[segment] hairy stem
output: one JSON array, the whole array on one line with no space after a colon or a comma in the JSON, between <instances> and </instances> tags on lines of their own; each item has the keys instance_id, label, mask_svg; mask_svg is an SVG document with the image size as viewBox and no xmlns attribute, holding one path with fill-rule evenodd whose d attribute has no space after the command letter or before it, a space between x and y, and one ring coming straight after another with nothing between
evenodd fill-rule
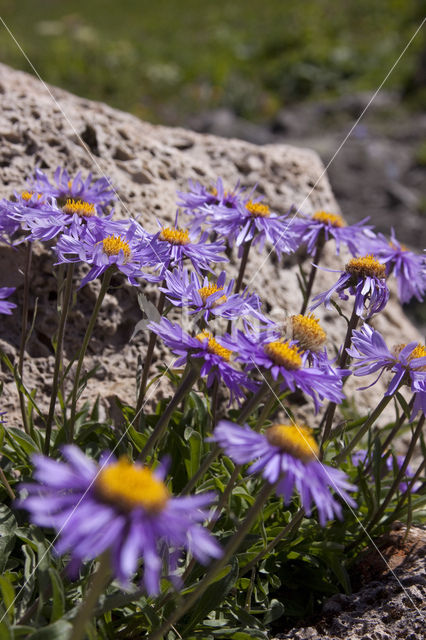
<instances>
[{"instance_id":1,"label":"hairy stem","mask_svg":"<svg viewBox=\"0 0 426 640\"><path fill-rule=\"evenodd\" d=\"M61 370L62 360L63 343L66 323L72 294L72 290L74 269L74 263L70 263L68 266L62 303L61 308L55 357L54 373L53 376L51 397L48 416L46 424L45 446L44 449L45 454L48 455L49 451L52 426L59 384L59 375Z\"/></svg>"},{"instance_id":2,"label":"hairy stem","mask_svg":"<svg viewBox=\"0 0 426 640\"><path fill-rule=\"evenodd\" d=\"M76 410L77 406L77 399L81 372L85 355L97 318L101 306L104 298L109 286L111 278L113 274L113 269L109 268L104 274L100 291L85 333L77 364L72 394L71 405L71 415L68 433L68 442L72 442L74 435Z\"/></svg>"},{"instance_id":3,"label":"hairy stem","mask_svg":"<svg viewBox=\"0 0 426 640\"><path fill-rule=\"evenodd\" d=\"M99 565L95 573L93 574L90 587L77 613L76 617L73 621L73 627L70 640L82 640L85 636L85 630L86 626L93 614L96 605L100 596L109 582L110 578L110 571L109 552L104 552L99 559Z\"/></svg>"},{"instance_id":4,"label":"hairy stem","mask_svg":"<svg viewBox=\"0 0 426 640\"><path fill-rule=\"evenodd\" d=\"M311 267L309 278L304 296L300 314L304 315L306 312L316 274L318 270L316 265L318 265L320 261L323 249L325 243L325 239L322 233L318 240L315 253Z\"/></svg>"}]
</instances>

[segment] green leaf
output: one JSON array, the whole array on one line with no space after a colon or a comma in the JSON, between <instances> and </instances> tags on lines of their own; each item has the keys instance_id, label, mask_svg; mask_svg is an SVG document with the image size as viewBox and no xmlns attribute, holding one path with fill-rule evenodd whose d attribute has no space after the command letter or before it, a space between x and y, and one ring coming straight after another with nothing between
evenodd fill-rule
<instances>
[{"instance_id":1,"label":"green leaf","mask_svg":"<svg viewBox=\"0 0 426 640\"><path fill-rule=\"evenodd\" d=\"M18 444L21 450L23 450L29 457L34 453L41 452L37 445L34 441L30 436L20 429L12 427L8 427L7 434L11 440Z\"/></svg>"},{"instance_id":2,"label":"green leaf","mask_svg":"<svg viewBox=\"0 0 426 640\"><path fill-rule=\"evenodd\" d=\"M73 626L70 622L63 620L58 620L58 621L43 628L38 630L34 633L28 636L28 640L68 640L70 636Z\"/></svg>"},{"instance_id":3,"label":"green leaf","mask_svg":"<svg viewBox=\"0 0 426 640\"><path fill-rule=\"evenodd\" d=\"M184 436L185 440L189 443L189 459L185 459L185 465L189 479L193 476L199 468L201 463L202 443L202 438L200 434L195 431L190 427L185 428Z\"/></svg>"},{"instance_id":4,"label":"green leaf","mask_svg":"<svg viewBox=\"0 0 426 640\"><path fill-rule=\"evenodd\" d=\"M396 392L395 395L398 400L403 411L407 419L409 419L411 413L408 405L405 399L401 394L400 392Z\"/></svg>"},{"instance_id":5,"label":"green leaf","mask_svg":"<svg viewBox=\"0 0 426 640\"><path fill-rule=\"evenodd\" d=\"M5 505L0 504L0 572L3 572L9 556L13 548L14 544L15 533L17 528L17 523L14 515L10 509Z\"/></svg>"},{"instance_id":6,"label":"green leaf","mask_svg":"<svg viewBox=\"0 0 426 640\"><path fill-rule=\"evenodd\" d=\"M191 621L187 626L182 633L182 637L187 637L188 631L190 630L208 615L208 613L216 608L216 606L223 602L227 594L234 585L238 577L239 566L237 558L233 557L232 564L225 566L226 573L223 577L223 571L219 574L218 579L209 586L197 603L191 611Z\"/></svg>"},{"instance_id":7,"label":"green leaf","mask_svg":"<svg viewBox=\"0 0 426 640\"><path fill-rule=\"evenodd\" d=\"M10 574L4 574L0 576L0 589L2 594L3 600L4 605L8 616L11 621L13 620L14 610L15 590L12 583L10 579Z\"/></svg>"},{"instance_id":8,"label":"green leaf","mask_svg":"<svg viewBox=\"0 0 426 640\"><path fill-rule=\"evenodd\" d=\"M266 625L281 617L284 613L285 609L284 605L276 599L272 599L270 602L270 607L266 613L262 622Z\"/></svg>"},{"instance_id":9,"label":"green leaf","mask_svg":"<svg viewBox=\"0 0 426 640\"><path fill-rule=\"evenodd\" d=\"M139 432L132 426L129 426L127 430L127 434L136 448L139 453L141 452L147 441L147 435Z\"/></svg>"},{"instance_id":10,"label":"green leaf","mask_svg":"<svg viewBox=\"0 0 426 640\"><path fill-rule=\"evenodd\" d=\"M65 612L65 597L63 584L60 576L57 570L53 568L49 568L48 571L51 582L52 590L52 607L50 619L51 623L55 622L63 616Z\"/></svg>"}]
</instances>

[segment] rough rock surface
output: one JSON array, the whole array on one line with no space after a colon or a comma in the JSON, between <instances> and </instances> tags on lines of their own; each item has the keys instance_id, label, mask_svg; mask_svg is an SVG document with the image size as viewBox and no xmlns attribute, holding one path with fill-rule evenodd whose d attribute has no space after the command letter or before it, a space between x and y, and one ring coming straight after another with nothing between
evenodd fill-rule
<instances>
[{"instance_id":1,"label":"rough rock surface","mask_svg":"<svg viewBox=\"0 0 426 640\"><path fill-rule=\"evenodd\" d=\"M321 618L308 626L292 629L286 633L278 635L277 640L423 640L425 636L426 598L426 531L419 528L412 528L405 539L405 528L393 532L377 543L382 555L381 559L376 549L369 550L358 559L356 570L364 583L361 589L351 596L337 594L324 603Z\"/></svg>"},{"instance_id":2,"label":"rough rock surface","mask_svg":"<svg viewBox=\"0 0 426 640\"><path fill-rule=\"evenodd\" d=\"M51 175L59 164L72 173L80 170L110 177L119 197L116 209L116 217L136 216L149 231L156 230L156 219L169 222L174 219L176 208L176 189L186 189L188 178L208 184L221 175L230 186L238 180L246 187L255 185L271 207L279 212L286 212L292 204L308 213L318 209L339 210L317 154L309 150L283 145L258 146L238 140L198 134L184 129L155 126L100 103L91 102L53 87L47 87L31 76L0 64L0 197L10 197L15 190L20 190L37 165ZM114 395L133 405L135 397L135 374L137 358L145 354L144 335L129 343L133 328L141 316L136 300L136 289L126 285L112 291L106 297L89 351L88 367L100 362L100 368L86 389L86 395L98 395L111 404ZM45 408L53 366L51 339L57 325L55 277L58 271L48 250L40 247L35 250L31 281L31 314L38 299L36 328L28 342L25 381L29 388L37 388L37 401ZM251 254L246 283L260 295L272 317L282 322L287 314L298 313L301 302L296 280L297 270L294 257L287 258L284 265L265 252ZM69 331L65 351L69 358L78 348L100 284L95 282L79 291L76 304L71 314ZM376 322L391 344L419 340L420 336L404 315L397 301L393 298ZM17 286L18 303L22 300L22 281L23 249L0 248L0 286ZM20 327L19 313L2 318L1 346L12 358L16 357ZM331 345L343 343L346 323L332 311L321 314ZM4 390L1 408L9 411L9 424L19 420L15 390L9 376L3 369ZM359 395L358 409L364 411L375 406L384 392L384 380ZM314 293L329 288L336 278L335 274L323 271L317 277ZM345 259L335 257L331 246L326 255L326 266L341 269ZM157 363L169 365L172 361L170 353L159 352ZM311 404L295 409L296 413L312 415ZM355 378L347 383L348 396L360 384ZM228 272L235 274L237 267L233 256ZM163 388L152 387L156 398Z\"/></svg>"}]
</instances>

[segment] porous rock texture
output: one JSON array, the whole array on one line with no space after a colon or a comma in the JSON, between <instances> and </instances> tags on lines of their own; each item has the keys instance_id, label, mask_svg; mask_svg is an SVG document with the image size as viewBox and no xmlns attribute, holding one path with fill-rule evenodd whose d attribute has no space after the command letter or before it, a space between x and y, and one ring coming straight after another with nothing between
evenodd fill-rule
<instances>
[{"instance_id":1,"label":"porous rock texture","mask_svg":"<svg viewBox=\"0 0 426 640\"><path fill-rule=\"evenodd\" d=\"M284 214L292 205L307 213L320 209L339 211L320 160L313 151L284 145L257 146L243 141L199 134L184 129L155 126L103 104L80 98L54 87L48 87L28 74L0 65L0 196L10 198L15 190L20 191L37 166L52 176L57 166L65 167L69 172L109 176L117 191L116 218L135 217L151 232L158 228L156 220L172 223L176 212L176 190L186 190L189 178L209 185L220 175L230 187L238 181L249 188L255 185L272 209ZM116 395L122 402L135 404L135 374L138 358L144 359L147 336L140 334L130 342L134 326L141 318L135 287L125 284L110 290L105 299L88 353L87 368L100 365L82 396L94 399L99 393L105 411L111 410ZM49 247L35 246L31 274L30 297L30 316L34 314L37 298L37 315L34 330L28 342L24 373L25 385L37 390L36 401L46 411L53 367L51 339L57 327L57 269ZM288 314L299 313L301 298L298 288L296 258L291 256L280 262L265 249L263 253L251 252L245 283L259 294L271 316L281 322ZM65 355L70 358L78 351L100 284L94 282L79 291L70 318L65 347ZM384 333L390 344L421 339L393 295L386 309L373 323ZM15 301L22 304L24 249L22 245L16 249L0 247L0 286L17 286ZM1 346L15 363L19 343L20 315L17 309L11 317L2 316ZM330 349L342 343L346 328L345 321L333 311L318 310L328 334ZM9 424L19 424L17 396L9 374L3 366L2 379L5 385L1 408L9 413ZM384 378L369 390L358 393L357 408L363 412L374 407L382 396L386 382ZM335 282L337 274L320 270L315 283L314 294L327 289ZM341 270L347 256L335 257L332 241L326 252L324 266ZM148 398L151 403L170 390L164 380L150 387ZM311 402L305 405L292 407L295 413L314 425ZM173 361L172 355L159 346L155 363L169 366ZM233 275L238 271L238 261L234 253L226 270ZM350 379L346 387L349 398L360 383L359 379ZM154 297L155 289L142 283L141 288ZM119 285L123 280L117 277L112 284Z\"/></svg>"},{"instance_id":2,"label":"porous rock texture","mask_svg":"<svg viewBox=\"0 0 426 640\"><path fill-rule=\"evenodd\" d=\"M425 636L426 592L426 530L415 527L406 534L405 528L397 528L376 543L376 547L367 551L359 557L356 569L359 579L363 583L361 588L351 596L340 594L333 596L324 603L321 617L308 626L293 629L277 636L276 640L423 640Z\"/></svg>"}]
</instances>

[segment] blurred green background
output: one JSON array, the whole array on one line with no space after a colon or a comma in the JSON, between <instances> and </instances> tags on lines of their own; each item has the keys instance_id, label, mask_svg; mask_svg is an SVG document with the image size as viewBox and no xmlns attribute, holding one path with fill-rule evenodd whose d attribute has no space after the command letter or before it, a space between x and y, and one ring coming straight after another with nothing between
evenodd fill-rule
<instances>
[{"instance_id":1,"label":"blurred green background","mask_svg":"<svg viewBox=\"0 0 426 640\"><path fill-rule=\"evenodd\" d=\"M155 2L144 0L0 0L0 14L44 80L83 96L103 101L153 122L168 124L184 124L189 116L207 109L228 108L238 115L256 122L269 120L282 107L304 100L317 100L363 90L375 90L421 21L421 2L417 0L308 0L301 2L278 0L159 0ZM396 89L417 105L426 101L426 95L421 86L421 55L425 48L424 32L414 42L386 84L386 89ZM2 27L0 34L0 60L14 67L31 71L13 40Z\"/></svg>"}]
</instances>

